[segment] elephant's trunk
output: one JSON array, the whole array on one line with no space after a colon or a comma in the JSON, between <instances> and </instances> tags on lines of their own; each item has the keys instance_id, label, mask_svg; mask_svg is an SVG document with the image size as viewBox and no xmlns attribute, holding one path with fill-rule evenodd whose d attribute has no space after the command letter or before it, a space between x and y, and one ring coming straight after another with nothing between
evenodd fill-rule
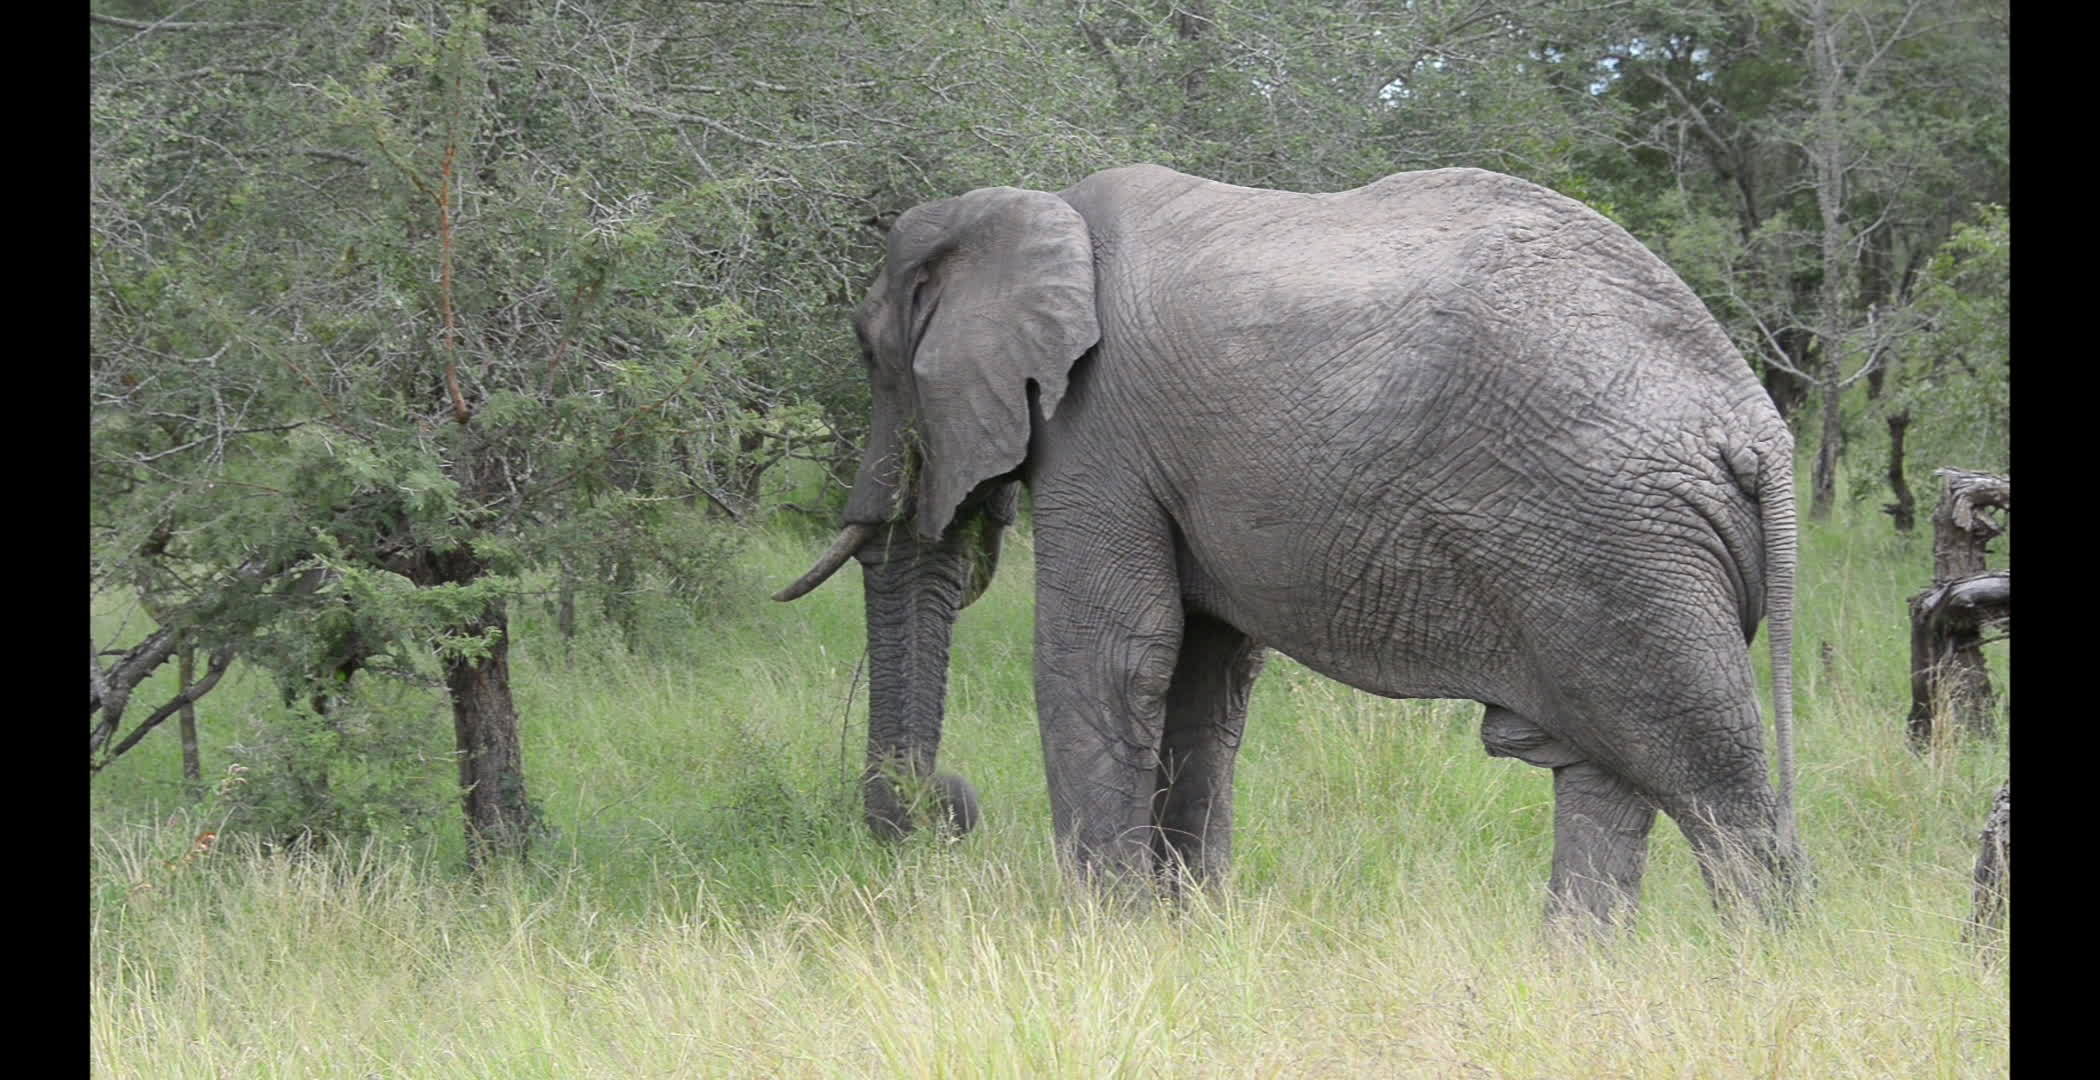
<instances>
[{"instance_id":1,"label":"elephant's trunk","mask_svg":"<svg viewBox=\"0 0 2100 1080\"><path fill-rule=\"evenodd\" d=\"M901 524L862 548L870 680L868 768L863 785L867 822L879 837L897 838L930 821L943 823L958 833L970 830L977 818L976 794L964 780L934 771L942 732L951 631L972 579L972 530L954 529L940 544L921 544Z\"/></svg>"}]
</instances>

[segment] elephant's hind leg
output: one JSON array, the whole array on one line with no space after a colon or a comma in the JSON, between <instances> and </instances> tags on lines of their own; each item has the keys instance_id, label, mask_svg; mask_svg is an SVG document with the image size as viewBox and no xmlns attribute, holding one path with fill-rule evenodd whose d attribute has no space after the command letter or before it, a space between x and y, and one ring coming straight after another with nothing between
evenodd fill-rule
<instances>
[{"instance_id":1,"label":"elephant's hind leg","mask_svg":"<svg viewBox=\"0 0 2100 1080\"><path fill-rule=\"evenodd\" d=\"M1167 697L1164 733L1153 803L1154 854L1168 874L1185 874L1197 884L1218 880L1230 864L1233 815L1233 769L1244 726L1251 689L1264 661L1264 650L1244 634L1215 619L1191 614L1185 622L1182 644Z\"/></svg>"},{"instance_id":2,"label":"elephant's hind leg","mask_svg":"<svg viewBox=\"0 0 2100 1080\"><path fill-rule=\"evenodd\" d=\"M1786 872L1776 849L1777 803L1767 777L1760 712L1750 660L1738 619L1714 618L1701 623L1630 612L1591 625L1579 643L1566 644L1553 656L1557 705L1554 728L1580 746L1604 776L1565 775L1556 779L1556 798L1571 787L1585 802L1602 802L1601 825L1584 829L1607 856L1623 845L1603 833L1610 824L1629 820L1634 790L1676 822L1694 850L1716 898L1726 910L1745 900L1759 906L1783 899ZM1697 603L1697 591L1681 587L1676 594ZM1614 863L1607 857L1597 864L1608 870ZM1556 855L1556 881L1564 871ZM1708 609L1726 610L1717 600Z\"/></svg>"},{"instance_id":3,"label":"elephant's hind leg","mask_svg":"<svg viewBox=\"0 0 2100 1080\"><path fill-rule=\"evenodd\" d=\"M1653 803L1622 778L1595 763L1582 761L1554 768L1555 845L1548 891L1548 920L1580 924L1585 916L1590 926L1629 925L1636 909L1646 860L1648 837L1658 811Z\"/></svg>"},{"instance_id":4,"label":"elephant's hind leg","mask_svg":"<svg viewBox=\"0 0 2100 1080\"><path fill-rule=\"evenodd\" d=\"M1656 805L1618 774L1588 759L1581 750L1545 730L1527 716L1505 706L1489 704L1482 721L1482 740L1489 755L1511 757L1554 772L1555 845L1548 891L1548 920L1581 931L1612 925L1629 925L1637 908L1646 857L1648 837L1657 813Z\"/></svg>"}]
</instances>

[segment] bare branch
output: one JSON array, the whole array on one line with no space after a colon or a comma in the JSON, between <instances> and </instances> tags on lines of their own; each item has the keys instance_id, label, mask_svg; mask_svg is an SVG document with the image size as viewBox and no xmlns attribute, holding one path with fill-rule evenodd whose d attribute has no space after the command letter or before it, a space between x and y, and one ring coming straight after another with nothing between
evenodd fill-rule
<instances>
[{"instance_id":1,"label":"bare branch","mask_svg":"<svg viewBox=\"0 0 2100 1080\"><path fill-rule=\"evenodd\" d=\"M696 123L734 140L775 150L800 151L847 146L859 146L859 142L852 140L831 140L814 143L790 144L777 142L745 134L707 117L664 109L636 102L628 102L626 106L635 111L678 122Z\"/></svg>"},{"instance_id":2,"label":"bare branch","mask_svg":"<svg viewBox=\"0 0 2100 1080\"><path fill-rule=\"evenodd\" d=\"M91 667L90 682L90 714L96 711L109 694L108 684L99 660L100 652L96 649L91 635L90 654Z\"/></svg>"},{"instance_id":3,"label":"bare branch","mask_svg":"<svg viewBox=\"0 0 2100 1080\"><path fill-rule=\"evenodd\" d=\"M729 515L734 521L743 522L743 517L741 513L711 490L701 487L701 492L709 501Z\"/></svg>"},{"instance_id":4,"label":"bare branch","mask_svg":"<svg viewBox=\"0 0 2100 1080\"><path fill-rule=\"evenodd\" d=\"M783 93L811 93L836 94L839 90L854 89L870 89L878 85L876 80L860 80L849 82L828 82L820 86L792 86L753 78L745 81L741 87L706 84L671 83L665 86L666 90L683 93L718 94L741 88L750 88Z\"/></svg>"},{"instance_id":5,"label":"bare branch","mask_svg":"<svg viewBox=\"0 0 2100 1080\"><path fill-rule=\"evenodd\" d=\"M143 22L90 12L90 22L147 32L157 30L183 30L220 31L254 29L282 30L286 28L284 24L254 21L228 22L178 22L165 19L154 22Z\"/></svg>"},{"instance_id":6,"label":"bare branch","mask_svg":"<svg viewBox=\"0 0 2100 1080\"><path fill-rule=\"evenodd\" d=\"M205 677L176 695L154 712L129 735L98 760L91 758L91 776L133 747L153 729L184 707L199 700L214 688L229 666L234 656L234 648L229 645L217 650L212 656Z\"/></svg>"},{"instance_id":7,"label":"bare branch","mask_svg":"<svg viewBox=\"0 0 2100 1080\"><path fill-rule=\"evenodd\" d=\"M91 764L95 753L115 734L134 688L175 653L180 633L164 627L133 648L107 672L103 671L95 657L91 638L91 716L98 710L102 712L102 720L90 729Z\"/></svg>"},{"instance_id":8,"label":"bare branch","mask_svg":"<svg viewBox=\"0 0 2100 1080\"><path fill-rule=\"evenodd\" d=\"M238 429L222 432L216 431L176 446L149 454L143 454L132 459L135 463L143 465L192 449L207 442L250 433L277 432L295 430L305 426L305 421L284 424Z\"/></svg>"},{"instance_id":9,"label":"bare branch","mask_svg":"<svg viewBox=\"0 0 2100 1080\"><path fill-rule=\"evenodd\" d=\"M305 147L298 149L298 153L312 157L341 162L361 167L368 167L369 163L362 158L346 152L321 148Z\"/></svg>"},{"instance_id":10,"label":"bare branch","mask_svg":"<svg viewBox=\"0 0 2100 1080\"><path fill-rule=\"evenodd\" d=\"M178 82L218 75L269 76L277 74L265 68L239 67L230 67L214 65L165 75L137 77L129 81L149 84Z\"/></svg>"},{"instance_id":11,"label":"bare branch","mask_svg":"<svg viewBox=\"0 0 2100 1080\"><path fill-rule=\"evenodd\" d=\"M120 709L132 689L172 656L177 646L177 630L163 627L125 653L122 659L105 672L96 663L91 677L91 713L95 707Z\"/></svg>"}]
</instances>

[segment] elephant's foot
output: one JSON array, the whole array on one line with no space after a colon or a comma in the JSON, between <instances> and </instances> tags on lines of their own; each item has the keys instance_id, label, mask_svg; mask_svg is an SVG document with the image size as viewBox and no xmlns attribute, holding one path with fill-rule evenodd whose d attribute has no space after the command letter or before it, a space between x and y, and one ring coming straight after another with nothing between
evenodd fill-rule
<instances>
[{"instance_id":1,"label":"elephant's foot","mask_svg":"<svg viewBox=\"0 0 2100 1080\"><path fill-rule=\"evenodd\" d=\"M1770 825L1731 826L1715 822L1710 814L1694 814L1689 821L1677 819L1692 845L1704 877L1724 918L1734 922L1746 919L1753 913L1768 926L1782 927L1795 912L1811 880L1806 862L1797 851L1786 851Z\"/></svg>"},{"instance_id":2,"label":"elephant's foot","mask_svg":"<svg viewBox=\"0 0 2100 1080\"><path fill-rule=\"evenodd\" d=\"M974 829L980 818L979 799L971 783L953 773L937 772L930 777L895 774L885 771L869 775L863 786L866 820L874 835L887 840L898 840L921 828L932 827L944 835L960 837Z\"/></svg>"}]
</instances>

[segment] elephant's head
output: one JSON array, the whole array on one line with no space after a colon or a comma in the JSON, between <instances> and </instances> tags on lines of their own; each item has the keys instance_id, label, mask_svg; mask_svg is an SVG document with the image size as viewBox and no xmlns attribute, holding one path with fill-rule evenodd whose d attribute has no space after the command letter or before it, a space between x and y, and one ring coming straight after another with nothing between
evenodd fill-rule
<instances>
[{"instance_id":1,"label":"elephant's head","mask_svg":"<svg viewBox=\"0 0 2100 1080\"><path fill-rule=\"evenodd\" d=\"M912 789L929 791L953 824L964 831L976 820L975 794L962 779L933 773L942 727L950 633L957 613L990 583L1002 528L1013 521L1035 413L1050 418L1065 395L1071 366L1098 340L1091 245L1085 222L1072 207L1051 193L991 187L918 207L899 217L889 235L887 259L854 321L872 387L871 431L839 537L810 571L775 597L791 601L819 585L851 556L863 563L870 674L869 761L864 786L868 822L879 836L901 836L915 826Z\"/></svg>"}]
</instances>

